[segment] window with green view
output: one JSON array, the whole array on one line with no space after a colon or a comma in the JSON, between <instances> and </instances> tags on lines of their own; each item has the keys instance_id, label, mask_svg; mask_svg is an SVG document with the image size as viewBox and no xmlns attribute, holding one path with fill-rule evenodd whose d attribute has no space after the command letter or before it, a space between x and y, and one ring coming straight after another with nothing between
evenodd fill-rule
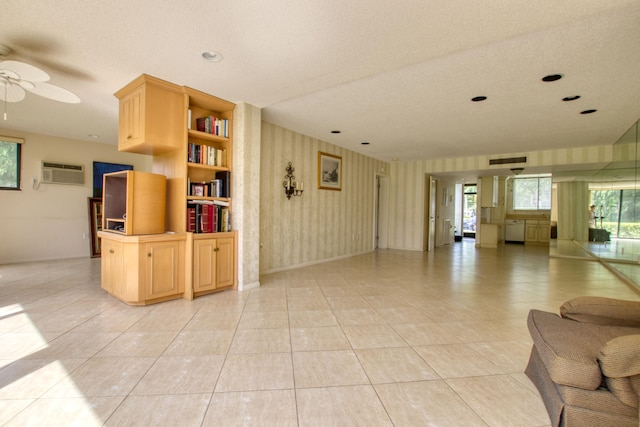
<instances>
[{"instance_id":1,"label":"window with green view","mask_svg":"<svg viewBox=\"0 0 640 427\"><path fill-rule=\"evenodd\" d=\"M0 137L0 190L19 190L20 188L21 145L21 141L12 138Z\"/></svg>"},{"instance_id":2,"label":"window with green view","mask_svg":"<svg viewBox=\"0 0 640 427\"><path fill-rule=\"evenodd\" d=\"M552 182L551 177L535 177L531 178L514 178L513 189L513 210L547 210L551 209L551 194Z\"/></svg>"}]
</instances>

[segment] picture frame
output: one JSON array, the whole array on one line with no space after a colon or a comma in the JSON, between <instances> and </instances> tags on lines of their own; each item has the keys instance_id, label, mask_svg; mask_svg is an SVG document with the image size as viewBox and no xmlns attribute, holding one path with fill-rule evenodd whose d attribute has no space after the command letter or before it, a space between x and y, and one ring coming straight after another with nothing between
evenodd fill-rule
<instances>
[{"instance_id":1,"label":"picture frame","mask_svg":"<svg viewBox=\"0 0 640 427\"><path fill-rule=\"evenodd\" d=\"M93 258L101 256L101 242L100 238L97 234L97 232L102 230L102 198L90 197L88 199L89 218L90 238L90 256Z\"/></svg>"},{"instance_id":2,"label":"picture frame","mask_svg":"<svg viewBox=\"0 0 640 427\"><path fill-rule=\"evenodd\" d=\"M318 151L318 189L341 191L342 185L342 157L332 154Z\"/></svg>"}]
</instances>

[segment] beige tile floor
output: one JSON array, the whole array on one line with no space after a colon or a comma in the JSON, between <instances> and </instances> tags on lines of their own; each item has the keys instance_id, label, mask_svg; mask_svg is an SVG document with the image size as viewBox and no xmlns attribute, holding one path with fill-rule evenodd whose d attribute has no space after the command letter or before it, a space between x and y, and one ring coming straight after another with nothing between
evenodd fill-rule
<instances>
[{"instance_id":1,"label":"beige tile floor","mask_svg":"<svg viewBox=\"0 0 640 427\"><path fill-rule=\"evenodd\" d=\"M531 345L526 325L527 312L533 308L556 311L562 302L577 295L596 295L639 300L635 290L599 263L569 258L550 258L547 247L508 245L493 249L477 249L469 240L429 252L383 251L263 276L261 288L241 293L231 290L190 301L179 300L146 307L128 307L101 291L99 259L83 259L0 266L0 426L154 426L378 426L547 426L550 421L535 389L523 373Z\"/></svg>"}]
</instances>

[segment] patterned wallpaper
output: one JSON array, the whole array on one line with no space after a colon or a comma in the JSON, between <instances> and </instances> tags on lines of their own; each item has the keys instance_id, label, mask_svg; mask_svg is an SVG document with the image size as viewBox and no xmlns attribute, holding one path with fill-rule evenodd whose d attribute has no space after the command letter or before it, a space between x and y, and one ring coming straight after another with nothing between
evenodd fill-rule
<instances>
[{"instance_id":1,"label":"patterned wallpaper","mask_svg":"<svg viewBox=\"0 0 640 427\"><path fill-rule=\"evenodd\" d=\"M263 121L261 134L260 195L260 273L262 274L336 258L367 252L373 250L374 204L375 174L389 170L389 164L317 139L312 138ZM318 151L342 156L342 191L324 190L318 189ZM282 183L286 173L285 168L290 160L293 164L296 181L305 183L303 197L293 197L287 201Z\"/></svg>"}]
</instances>

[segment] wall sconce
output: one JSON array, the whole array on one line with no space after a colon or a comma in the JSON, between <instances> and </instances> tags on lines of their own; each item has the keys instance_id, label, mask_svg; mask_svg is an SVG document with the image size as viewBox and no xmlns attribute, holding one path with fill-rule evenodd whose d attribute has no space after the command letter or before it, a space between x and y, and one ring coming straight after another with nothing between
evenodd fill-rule
<instances>
[{"instance_id":1,"label":"wall sconce","mask_svg":"<svg viewBox=\"0 0 640 427\"><path fill-rule=\"evenodd\" d=\"M293 175L294 169L291 162L289 162L287 168L286 166L287 175L285 175L285 179L283 182L283 186L285 189L285 194L288 200L293 196L302 196L303 190L303 182L297 183L295 180L295 176Z\"/></svg>"}]
</instances>

